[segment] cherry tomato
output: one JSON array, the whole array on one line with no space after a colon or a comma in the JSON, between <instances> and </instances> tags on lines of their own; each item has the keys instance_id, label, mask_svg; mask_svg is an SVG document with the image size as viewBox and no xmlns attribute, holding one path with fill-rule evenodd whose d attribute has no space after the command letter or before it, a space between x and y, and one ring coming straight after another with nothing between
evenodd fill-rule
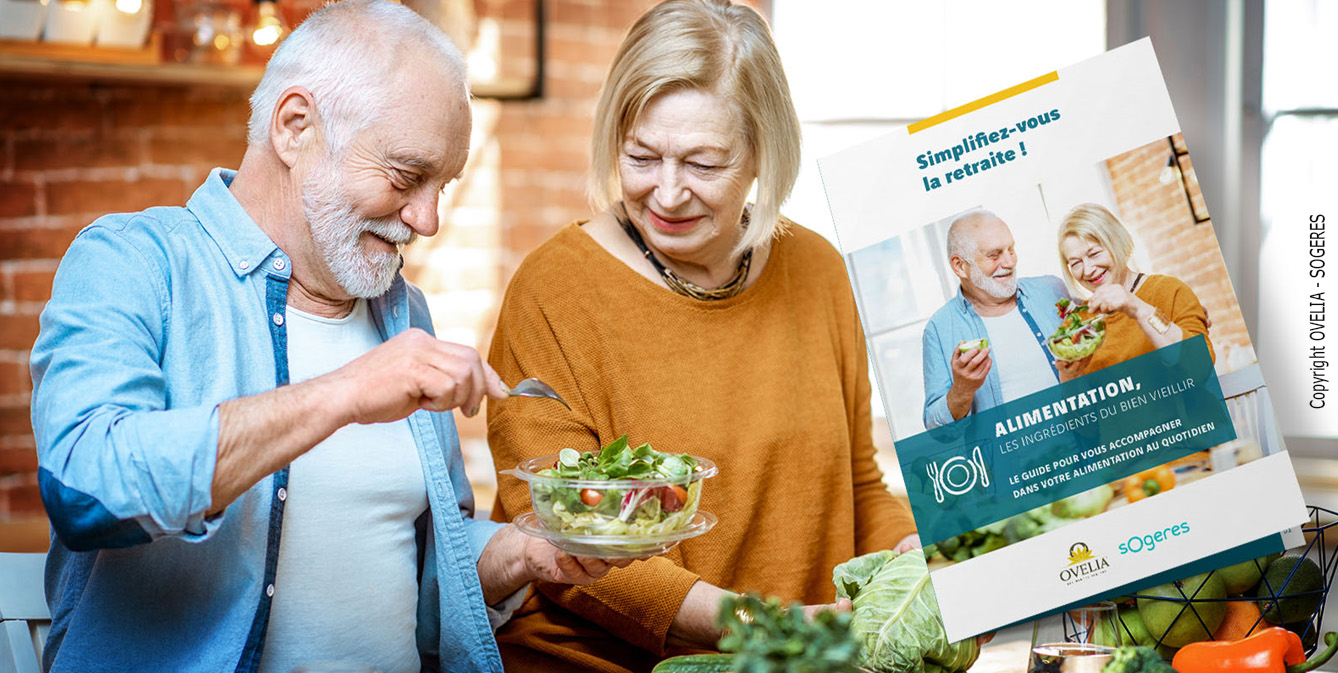
<instances>
[{"instance_id":1,"label":"cherry tomato","mask_svg":"<svg viewBox=\"0 0 1338 673\"><path fill-rule=\"evenodd\" d=\"M687 499L687 492L683 487L676 485L667 485L659 488L657 494L661 501L661 509L668 512L676 512L682 509Z\"/></svg>"},{"instance_id":2,"label":"cherry tomato","mask_svg":"<svg viewBox=\"0 0 1338 673\"><path fill-rule=\"evenodd\" d=\"M580 496L583 503L587 506L592 508L598 506L604 497L601 492L590 489L582 489Z\"/></svg>"}]
</instances>

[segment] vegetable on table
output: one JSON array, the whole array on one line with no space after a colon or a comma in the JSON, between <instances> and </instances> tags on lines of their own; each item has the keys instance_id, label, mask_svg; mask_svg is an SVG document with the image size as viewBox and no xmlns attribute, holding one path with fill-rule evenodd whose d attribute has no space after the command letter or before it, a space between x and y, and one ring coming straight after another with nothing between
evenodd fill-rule
<instances>
[{"instance_id":1,"label":"vegetable on table","mask_svg":"<svg viewBox=\"0 0 1338 673\"><path fill-rule=\"evenodd\" d=\"M1067 497L1052 504L1052 513L1058 517L1072 519L1089 518L1103 512L1114 496L1114 489L1108 484L1103 484L1092 489Z\"/></svg>"},{"instance_id":2,"label":"vegetable on table","mask_svg":"<svg viewBox=\"0 0 1338 673\"><path fill-rule=\"evenodd\" d=\"M1112 657L1104 666L1101 673L1176 673L1176 669L1166 663L1152 647L1146 646L1125 646L1116 649Z\"/></svg>"},{"instance_id":3,"label":"vegetable on table","mask_svg":"<svg viewBox=\"0 0 1338 673\"><path fill-rule=\"evenodd\" d=\"M949 560L960 562L1062 527L1077 520L1060 515L1056 512L1075 513L1088 511L1102 499L1102 486L1087 492L1073 496L1075 503L1061 505L1056 503L1039 507L935 543L924 547L925 558L938 554ZM1101 502L1100 507L1104 510L1105 504Z\"/></svg>"},{"instance_id":4,"label":"vegetable on table","mask_svg":"<svg viewBox=\"0 0 1338 673\"><path fill-rule=\"evenodd\" d=\"M740 673L853 673L859 656L860 643L851 631L852 615L846 612L822 611L810 619L806 617L797 602L785 606L775 597L764 599L754 593L724 598L717 616L717 623L723 634L719 642L720 651L733 653L733 671Z\"/></svg>"},{"instance_id":5,"label":"vegetable on table","mask_svg":"<svg viewBox=\"0 0 1338 673\"><path fill-rule=\"evenodd\" d=\"M723 634L718 644L722 654L702 654L672 657L654 666L653 673L857 673L854 663L858 658L859 642L850 631L851 615L845 612L825 611L808 620L797 602L785 606L775 596L765 599L755 594L726 597L721 603L716 621Z\"/></svg>"},{"instance_id":6,"label":"vegetable on table","mask_svg":"<svg viewBox=\"0 0 1338 673\"><path fill-rule=\"evenodd\" d=\"M1180 649L1171 663L1178 673L1303 673L1316 669L1329 661L1338 649L1338 634L1330 633L1325 636L1326 650L1307 661L1301 640L1295 633L1280 627L1270 627L1242 640L1232 642L1212 641L1192 643Z\"/></svg>"},{"instance_id":7,"label":"vegetable on table","mask_svg":"<svg viewBox=\"0 0 1338 673\"><path fill-rule=\"evenodd\" d=\"M727 673L733 670L735 656L728 654L698 654L673 657L662 661L652 669L652 673Z\"/></svg>"},{"instance_id":8,"label":"vegetable on table","mask_svg":"<svg viewBox=\"0 0 1338 673\"><path fill-rule=\"evenodd\" d=\"M1132 503L1161 492L1173 489L1175 485L1175 477L1168 465L1162 465L1127 477L1123 482L1124 491L1128 502Z\"/></svg>"},{"instance_id":9,"label":"vegetable on table","mask_svg":"<svg viewBox=\"0 0 1338 673\"><path fill-rule=\"evenodd\" d=\"M837 566L832 572L838 598L849 598L853 605L852 631L862 642L860 665L872 671L888 673L920 672L927 673L954 673L968 669L980 654L975 637L952 643L948 641L923 554L916 550L902 554L889 551L881 551L854 558Z\"/></svg>"},{"instance_id":10,"label":"vegetable on table","mask_svg":"<svg viewBox=\"0 0 1338 673\"><path fill-rule=\"evenodd\" d=\"M1155 649L1150 648L1146 645L1118 647L1100 673L1177 673L1167 662L1163 661Z\"/></svg>"}]
</instances>

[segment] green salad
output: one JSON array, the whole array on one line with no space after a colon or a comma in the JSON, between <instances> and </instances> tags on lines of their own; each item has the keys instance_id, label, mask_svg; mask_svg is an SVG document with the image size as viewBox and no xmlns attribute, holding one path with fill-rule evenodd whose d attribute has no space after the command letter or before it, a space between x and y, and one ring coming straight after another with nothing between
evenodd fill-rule
<instances>
[{"instance_id":1,"label":"green salad","mask_svg":"<svg viewBox=\"0 0 1338 673\"><path fill-rule=\"evenodd\" d=\"M1061 319L1059 326L1048 340L1047 345L1057 359L1073 362L1088 357L1094 353L1105 339L1105 327L1104 320L1085 320L1078 314L1086 309L1086 304L1076 304L1065 298L1056 302L1057 311Z\"/></svg>"},{"instance_id":2,"label":"green salad","mask_svg":"<svg viewBox=\"0 0 1338 673\"><path fill-rule=\"evenodd\" d=\"M624 435L598 451L579 452L569 448L563 449L552 467L537 472L540 478L531 482L532 500L535 512L550 530L582 535L650 536L681 530L690 524L697 509L701 486L701 466L694 456L659 452L646 443L632 449Z\"/></svg>"}]
</instances>

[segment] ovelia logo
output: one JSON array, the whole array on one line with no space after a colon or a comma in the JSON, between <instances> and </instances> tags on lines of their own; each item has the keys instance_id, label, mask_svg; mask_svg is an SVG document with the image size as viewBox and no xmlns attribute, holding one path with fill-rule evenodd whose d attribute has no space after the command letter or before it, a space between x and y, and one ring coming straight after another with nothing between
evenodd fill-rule
<instances>
[{"instance_id":1,"label":"ovelia logo","mask_svg":"<svg viewBox=\"0 0 1338 673\"><path fill-rule=\"evenodd\" d=\"M1078 542L1070 547L1069 560L1069 565L1071 566L1084 561L1091 560L1094 556L1089 547L1084 542Z\"/></svg>"},{"instance_id":2,"label":"ovelia logo","mask_svg":"<svg viewBox=\"0 0 1338 673\"><path fill-rule=\"evenodd\" d=\"M961 495L969 491L978 484L989 487L989 474L984 463L980 446L975 446L970 459L962 456L956 456L940 463L931 461L926 469L934 490L936 502L940 503L944 502L945 494Z\"/></svg>"},{"instance_id":3,"label":"ovelia logo","mask_svg":"<svg viewBox=\"0 0 1338 673\"><path fill-rule=\"evenodd\" d=\"M1109 561L1103 556L1095 554L1085 542L1075 542L1069 549L1068 564L1059 574L1060 580L1069 585L1103 573L1109 568Z\"/></svg>"}]
</instances>

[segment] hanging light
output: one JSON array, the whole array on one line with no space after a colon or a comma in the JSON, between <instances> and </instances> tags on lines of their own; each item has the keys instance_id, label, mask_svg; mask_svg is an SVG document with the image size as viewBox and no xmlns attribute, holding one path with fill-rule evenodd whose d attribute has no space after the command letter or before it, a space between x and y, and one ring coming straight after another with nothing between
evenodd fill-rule
<instances>
[{"instance_id":1,"label":"hanging light","mask_svg":"<svg viewBox=\"0 0 1338 673\"><path fill-rule=\"evenodd\" d=\"M117 10L125 14L136 14L142 9L143 5L142 0L116 0L115 5Z\"/></svg>"},{"instance_id":2,"label":"hanging light","mask_svg":"<svg viewBox=\"0 0 1338 673\"><path fill-rule=\"evenodd\" d=\"M1173 154L1168 157L1166 165L1161 171L1159 175L1159 180L1161 184L1168 184L1175 180L1178 167L1176 163L1176 156Z\"/></svg>"},{"instance_id":3,"label":"hanging light","mask_svg":"<svg viewBox=\"0 0 1338 673\"><path fill-rule=\"evenodd\" d=\"M289 33L289 28L278 11L275 0L262 0L257 3L257 19L251 37L254 44L260 47L273 47Z\"/></svg>"}]
</instances>

